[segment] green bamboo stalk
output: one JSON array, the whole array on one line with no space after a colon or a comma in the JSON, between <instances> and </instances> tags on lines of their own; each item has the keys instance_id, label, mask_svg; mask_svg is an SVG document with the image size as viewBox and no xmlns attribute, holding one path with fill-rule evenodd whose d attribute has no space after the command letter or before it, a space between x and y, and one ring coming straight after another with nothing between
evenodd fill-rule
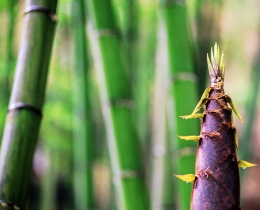
<instances>
[{"instance_id":1,"label":"green bamboo stalk","mask_svg":"<svg viewBox=\"0 0 260 210\"><path fill-rule=\"evenodd\" d=\"M31 169L31 164L35 147L37 141L41 118L41 110L43 105L47 74L50 58L55 26L54 15L57 4L57 0L27 0L26 5L23 28L24 26L21 42L15 76L14 84L9 105L9 111L7 115L6 121L0 154L0 194L1 204L0 209L7 209L2 206L10 201L9 206L17 206L17 209L25 209L28 189L28 185Z\"/></svg>"},{"instance_id":2,"label":"green bamboo stalk","mask_svg":"<svg viewBox=\"0 0 260 210\"><path fill-rule=\"evenodd\" d=\"M114 1L115 9L115 13L116 17L119 21L119 25L121 30L122 36L122 40L124 44L125 48L125 51L127 59L127 70L128 72L131 76L133 78L136 68L135 70L136 64L136 59L137 57L135 53L137 52L136 49L137 40L138 34L138 12L137 14L138 8L138 2L135 0L116 0L118 1Z\"/></svg>"},{"instance_id":3,"label":"green bamboo stalk","mask_svg":"<svg viewBox=\"0 0 260 210\"><path fill-rule=\"evenodd\" d=\"M152 122L152 127L151 132L152 140L151 147L152 149L151 153L152 155L151 160L152 164L151 177L151 209L156 210L169 210L176 209L174 202L173 183L172 170L170 145L168 132L167 117L167 98L168 89L167 80L168 76L167 65L167 56L165 50L167 43L167 39L165 31L165 26L162 18L159 19L158 38L158 43L156 61L156 69L154 93L153 103Z\"/></svg>"},{"instance_id":4,"label":"green bamboo stalk","mask_svg":"<svg viewBox=\"0 0 260 210\"><path fill-rule=\"evenodd\" d=\"M7 27L7 43L6 50L7 48L6 57L6 61L4 77L5 77L5 81L4 85L3 85L5 89L3 92L5 94L4 98L6 99L6 106L7 106L9 99L11 90L10 85L10 79L12 71L15 61L14 54L13 49L14 51L14 37L15 23L17 11L16 7L17 3L17 0L11 0L9 1L8 2L8 17L9 21Z\"/></svg>"},{"instance_id":5,"label":"green bamboo stalk","mask_svg":"<svg viewBox=\"0 0 260 210\"><path fill-rule=\"evenodd\" d=\"M75 208L79 210L90 209L94 209L94 202L92 172L92 150L91 145L93 148L92 135L92 122L90 110L89 85L88 81L89 79L89 71L87 46L86 31L86 23L85 4L83 0L72 0L72 25L73 33L74 51L74 56L73 81L73 105L74 113L73 128L74 138L73 142L74 172L74 198Z\"/></svg>"},{"instance_id":6,"label":"green bamboo stalk","mask_svg":"<svg viewBox=\"0 0 260 210\"><path fill-rule=\"evenodd\" d=\"M133 53L135 57L134 61L136 62L133 69L131 70L134 74L133 79L133 92L135 104L135 117L137 125L138 132L143 149L144 148L151 144L150 141L151 138L150 133L151 133L149 125L149 116L151 109L151 96L150 94L153 87L154 78L155 74L155 67L156 45L158 19L157 12L157 6L156 1L152 1L148 4L149 3L142 3L142 1L139 1L139 8L140 12L138 16L138 25L136 41L135 46Z\"/></svg>"},{"instance_id":7,"label":"green bamboo stalk","mask_svg":"<svg viewBox=\"0 0 260 210\"><path fill-rule=\"evenodd\" d=\"M98 51L101 61L95 59L95 64L98 65L102 64L102 66L97 66L99 71L98 73L102 106L103 113L106 129L112 170L116 193L117 204L117 208L121 210L144 210L149 209L147 190L145 185L142 162L136 131L133 124L132 117L132 107L131 94L122 60L120 48L120 40L118 36L119 31L116 26L111 2L108 0L94 0L88 1L91 9L94 26L98 41ZM95 47L92 48L97 50Z\"/></svg>"},{"instance_id":8,"label":"green bamboo stalk","mask_svg":"<svg viewBox=\"0 0 260 210\"><path fill-rule=\"evenodd\" d=\"M136 65L136 59L137 57L135 56L137 51L136 44L137 46L138 25L137 10L137 1L135 0L124 0L125 21L124 25L125 27L123 31L124 31L126 42L126 47L127 63L129 67L131 77L133 78L133 74L135 73Z\"/></svg>"},{"instance_id":9,"label":"green bamboo stalk","mask_svg":"<svg viewBox=\"0 0 260 210\"><path fill-rule=\"evenodd\" d=\"M260 85L258 80L260 76L260 61L259 57L260 55L260 51L259 49L258 54L253 64L251 76L251 86L246 103L246 110L248 110L247 115L247 119L243 128L241 136L240 147L244 149L239 150L239 156L243 159L251 159L252 155L250 151L250 146L253 146L250 144L252 141L252 133L253 123L255 122L257 106L257 102L259 97L259 87ZM241 177L243 178L244 174L243 170L242 172L241 170Z\"/></svg>"},{"instance_id":10,"label":"green bamboo stalk","mask_svg":"<svg viewBox=\"0 0 260 210\"><path fill-rule=\"evenodd\" d=\"M2 110L1 116L0 123L3 126L0 126L0 132L1 136L2 136L4 124L5 122L5 114L8 107L9 98L10 98L11 87L10 83L13 71L13 70L15 66L16 59L14 55L14 41L15 23L17 11L17 0L11 0L7 2L8 18L7 30L6 37L6 45L5 50L6 48L6 54L2 78L1 79L1 84L2 88L1 95L1 106L0 110Z\"/></svg>"},{"instance_id":11,"label":"green bamboo stalk","mask_svg":"<svg viewBox=\"0 0 260 210\"><path fill-rule=\"evenodd\" d=\"M174 102L175 126L175 134L182 134L187 133L191 134L195 132L199 132L199 123L195 121L189 122L189 125L178 117L184 114L188 111L192 111L193 107L192 104L196 102L198 97L196 76L195 71L191 44L187 27L186 7L184 1L174 0L172 1L163 1L163 8L168 40L168 56L170 73L173 81L172 88L172 94ZM179 154L177 160L177 167L175 171L183 173L184 172L189 173L191 169L195 167L195 145L188 144L186 142L175 139L176 143L176 149ZM191 186L185 183L177 182L177 188L178 196L180 199L179 208L183 210L188 210L189 208L190 194Z\"/></svg>"}]
</instances>

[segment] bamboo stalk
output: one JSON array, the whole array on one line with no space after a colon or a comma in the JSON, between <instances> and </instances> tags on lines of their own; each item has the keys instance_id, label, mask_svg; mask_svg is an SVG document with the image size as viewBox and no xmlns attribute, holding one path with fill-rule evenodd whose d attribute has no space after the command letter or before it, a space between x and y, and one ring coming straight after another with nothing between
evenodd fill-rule
<instances>
[{"instance_id":1,"label":"bamboo stalk","mask_svg":"<svg viewBox=\"0 0 260 210\"><path fill-rule=\"evenodd\" d=\"M7 204L14 207L15 205L19 209L25 209L28 189L28 185L31 169L31 164L34 151L38 136L41 118L41 110L43 105L47 74L50 58L55 26L54 15L57 4L57 0L43 0L39 1L27 0L26 4L24 20L24 26L19 53L14 83L8 110L0 154L0 194L1 204L0 209L7 209L2 205Z\"/></svg>"},{"instance_id":2,"label":"bamboo stalk","mask_svg":"<svg viewBox=\"0 0 260 210\"><path fill-rule=\"evenodd\" d=\"M136 67L136 60L137 56L136 55L137 49L138 23L139 21L137 15L138 15L137 10L138 6L136 5L138 4L136 0L120 0L116 2L115 6L116 8L117 4L121 5L121 10L122 8L120 27L122 34L122 39L124 43L127 60L127 70L132 79L133 78L135 73ZM116 16L119 18L120 15Z\"/></svg>"},{"instance_id":3,"label":"bamboo stalk","mask_svg":"<svg viewBox=\"0 0 260 210\"><path fill-rule=\"evenodd\" d=\"M74 109L73 132L73 139L74 175L74 198L75 208L79 210L90 209L94 209L94 200L92 178L92 157L93 159L92 151L93 143L92 138L93 134L92 129L92 122L90 106L89 82L88 47L86 36L86 21L85 4L83 0L72 0L72 23L74 47L74 56L73 81L73 105Z\"/></svg>"},{"instance_id":4,"label":"bamboo stalk","mask_svg":"<svg viewBox=\"0 0 260 210\"><path fill-rule=\"evenodd\" d=\"M15 23L17 11L17 0L11 0L7 2L8 18L6 38L6 47L4 47L6 50L5 56L6 55L4 62L3 75L1 79L1 84L2 88L1 95L1 107L0 109L2 113L0 114L1 118L0 119L0 124L2 125L0 128L0 134L2 137L3 131L3 129L5 121L5 117L6 111L8 107L9 97L10 99L11 86L10 84L15 65L16 59L14 55L14 41Z\"/></svg>"},{"instance_id":5,"label":"bamboo stalk","mask_svg":"<svg viewBox=\"0 0 260 210\"><path fill-rule=\"evenodd\" d=\"M97 50L94 45L93 49L97 51L100 61L95 57L94 61L98 71L99 83L99 89L101 98L103 115L105 123L110 157L112 169L113 178L116 192L117 208L121 210L144 210L149 209L148 196L143 173L142 159L140 153L140 149L135 128L132 119L132 106L131 93L122 61L122 55L120 49L120 40L118 34L119 32L116 26L111 2L108 0L94 0L88 1L90 6L94 23L95 32L98 43Z\"/></svg>"},{"instance_id":6,"label":"bamboo stalk","mask_svg":"<svg viewBox=\"0 0 260 210\"><path fill-rule=\"evenodd\" d=\"M5 75L5 81L4 85L3 85L5 89L3 92L5 94L4 97L6 101L6 106L7 106L9 99L11 90L10 85L10 78L15 62L14 54L13 50L14 43L14 39L15 23L17 11L16 10L17 0L11 0L9 1L8 2L8 17L9 21L7 27L8 27L7 34L7 45L6 50L7 48L6 59L5 72L4 77Z\"/></svg>"},{"instance_id":7,"label":"bamboo stalk","mask_svg":"<svg viewBox=\"0 0 260 210\"><path fill-rule=\"evenodd\" d=\"M145 148L149 145L151 145L150 138L151 140L151 132L149 124L149 115L151 111L151 93L152 91L155 73L156 40L158 19L157 12L157 6L156 1L151 1L148 3L142 3L142 1L139 1L139 9L143 13L139 13L137 22L138 22L137 35L136 39L135 48L133 52L132 52L135 57L134 61L136 62L134 68L132 68L133 82L133 92L135 104L135 113L138 133L142 144L142 147Z\"/></svg>"},{"instance_id":8,"label":"bamboo stalk","mask_svg":"<svg viewBox=\"0 0 260 210\"><path fill-rule=\"evenodd\" d=\"M165 50L167 46L167 39L165 31L165 26L161 15L159 20L158 35L158 43L156 61L156 69L154 93L153 103L152 122L151 136L152 138L151 146L152 150L151 153L152 154L151 159L152 164L151 177L151 209L156 210L165 210L176 209L174 201L173 184L171 156L168 127L167 122L167 100L168 86L167 81L168 75L167 56Z\"/></svg>"},{"instance_id":9,"label":"bamboo stalk","mask_svg":"<svg viewBox=\"0 0 260 210\"><path fill-rule=\"evenodd\" d=\"M239 152L239 155L244 159L251 159L250 146L252 145L250 144L252 137L252 132L253 124L255 121L257 105L257 101L259 96L259 88L260 84L258 80L260 76L260 58L259 60L260 52L260 48L258 51L258 55L254 61L251 76L251 86L250 90L246 104L246 110L248 110L247 115L247 121L242 132L240 144L240 147L244 149ZM243 172L240 174L243 175Z\"/></svg>"},{"instance_id":10,"label":"bamboo stalk","mask_svg":"<svg viewBox=\"0 0 260 210\"><path fill-rule=\"evenodd\" d=\"M251 86L245 106L246 106L245 110L248 110L244 127L241 134L240 146L241 150L238 151L239 157L242 159L246 159L250 160L252 159L256 159L252 153L250 149L254 147L253 134L253 126L256 121L255 121L257 110L259 94L259 87L260 85L258 79L260 76L260 61L259 57L260 53L260 49L258 49L258 55L255 59L253 63L251 74ZM243 180L246 176L247 171L246 173L243 169L240 173L241 180ZM251 205L247 203L252 203L248 200L245 205L241 204L243 208L247 205ZM244 196L242 194L242 202L243 204L243 198ZM247 180L244 180L245 184ZM243 181L242 184L243 186Z\"/></svg>"},{"instance_id":11,"label":"bamboo stalk","mask_svg":"<svg viewBox=\"0 0 260 210\"><path fill-rule=\"evenodd\" d=\"M196 103L198 94L197 91L197 82L191 44L187 27L186 7L184 1L174 1L163 1L163 8L168 40L168 52L169 66L172 82L171 92L174 102L174 116L175 114L174 123L174 136L188 133L191 134L199 132L199 126L198 122L194 121L188 123L183 121L179 117L189 110L191 112L193 108L192 104ZM182 173L190 173L190 170L195 167L195 144L193 145L175 138L171 140L177 143L171 142L175 147L178 154L176 161L177 162L175 171ZM182 182L178 181L177 186L178 197L180 198L179 209L185 210L189 209L190 194L191 186Z\"/></svg>"}]
</instances>

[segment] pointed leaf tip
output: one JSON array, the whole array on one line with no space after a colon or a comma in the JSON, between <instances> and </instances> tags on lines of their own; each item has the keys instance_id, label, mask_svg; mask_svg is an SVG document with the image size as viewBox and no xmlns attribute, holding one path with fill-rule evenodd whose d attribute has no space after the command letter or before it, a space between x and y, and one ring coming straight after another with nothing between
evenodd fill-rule
<instances>
[{"instance_id":1,"label":"pointed leaf tip","mask_svg":"<svg viewBox=\"0 0 260 210\"><path fill-rule=\"evenodd\" d=\"M222 77L223 75L223 79L224 81L225 73L225 66L224 57L224 53L222 52L219 64L221 73Z\"/></svg>"},{"instance_id":2,"label":"pointed leaf tip","mask_svg":"<svg viewBox=\"0 0 260 210\"><path fill-rule=\"evenodd\" d=\"M212 87L208 87L204 92L202 95L200 100L196 106L193 112L192 111L192 115L198 112L205 103L206 105L206 103L208 99L208 97L207 99L209 92L210 94L211 88Z\"/></svg>"},{"instance_id":3,"label":"pointed leaf tip","mask_svg":"<svg viewBox=\"0 0 260 210\"><path fill-rule=\"evenodd\" d=\"M221 53L220 54L220 49L218 44L216 42L213 48L211 48L211 54L210 58L211 58L210 60L208 55L207 58L207 60L209 72L212 82L215 83L215 81L219 76L223 82L224 81L225 67L224 56L223 52Z\"/></svg>"},{"instance_id":4,"label":"pointed leaf tip","mask_svg":"<svg viewBox=\"0 0 260 210\"><path fill-rule=\"evenodd\" d=\"M177 136L181 139L186 140L193 140L198 142L199 141L201 137L199 136Z\"/></svg>"},{"instance_id":5,"label":"pointed leaf tip","mask_svg":"<svg viewBox=\"0 0 260 210\"><path fill-rule=\"evenodd\" d=\"M238 111L232 99L227 95L225 97L227 101L230 105L232 109L241 122L243 122L243 120L239 113L238 112Z\"/></svg>"},{"instance_id":6,"label":"pointed leaf tip","mask_svg":"<svg viewBox=\"0 0 260 210\"><path fill-rule=\"evenodd\" d=\"M188 184L188 182L193 183L194 182L196 177L195 176L194 174L179 175L174 174L174 176L182 180L183 181L187 182Z\"/></svg>"},{"instance_id":7,"label":"pointed leaf tip","mask_svg":"<svg viewBox=\"0 0 260 210\"><path fill-rule=\"evenodd\" d=\"M210 78L214 78L215 76L215 74L210 60L208 54L207 55L207 59L208 69L210 77Z\"/></svg>"},{"instance_id":8,"label":"pointed leaf tip","mask_svg":"<svg viewBox=\"0 0 260 210\"><path fill-rule=\"evenodd\" d=\"M202 113L197 113L195 114L188 115L182 116L180 116L181 118L186 119L199 118L203 118L204 116L204 114Z\"/></svg>"},{"instance_id":9,"label":"pointed leaf tip","mask_svg":"<svg viewBox=\"0 0 260 210\"><path fill-rule=\"evenodd\" d=\"M258 164L254 164L243 160L239 160L241 161L238 161L238 166L243 168L244 169L250 167L256 166Z\"/></svg>"},{"instance_id":10,"label":"pointed leaf tip","mask_svg":"<svg viewBox=\"0 0 260 210\"><path fill-rule=\"evenodd\" d=\"M235 143L237 150L238 148L238 137L236 129L235 130Z\"/></svg>"}]
</instances>

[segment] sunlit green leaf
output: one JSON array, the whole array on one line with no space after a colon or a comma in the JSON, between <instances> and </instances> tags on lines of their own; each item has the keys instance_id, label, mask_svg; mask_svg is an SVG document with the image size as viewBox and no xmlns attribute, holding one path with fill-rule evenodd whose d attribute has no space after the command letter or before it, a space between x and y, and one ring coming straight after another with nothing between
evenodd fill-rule
<instances>
[{"instance_id":1,"label":"sunlit green leaf","mask_svg":"<svg viewBox=\"0 0 260 210\"><path fill-rule=\"evenodd\" d=\"M223 51L222 53L219 65L220 70L222 78L222 80L224 80L225 74L225 64Z\"/></svg>"},{"instance_id":2,"label":"sunlit green leaf","mask_svg":"<svg viewBox=\"0 0 260 210\"><path fill-rule=\"evenodd\" d=\"M210 93L211 87L208 87L204 92L202 95L200 100L196 106L193 112L191 113L193 114L197 113L201 108L207 101L209 99L207 98L209 91Z\"/></svg>"},{"instance_id":3,"label":"sunlit green leaf","mask_svg":"<svg viewBox=\"0 0 260 210\"><path fill-rule=\"evenodd\" d=\"M177 136L180 138L184 140L193 140L198 142L199 141L201 137L199 136Z\"/></svg>"},{"instance_id":4,"label":"sunlit green leaf","mask_svg":"<svg viewBox=\"0 0 260 210\"><path fill-rule=\"evenodd\" d=\"M238 112L237 108L236 107L231 98L227 95L225 97L227 101L230 105L232 109L237 116L242 123L243 121L243 120L239 113Z\"/></svg>"},{"instance_id":5,"label":"sunlit green leaf","mask_svg":"<svg viewBox=\"0 0 260 210\"><path fill-rule=\"evenodd\" d=\"M209 57L207 53L207 61L208 67L210 78L214 78L215 76L215 74L211 63Z\"/></svg>"},{"instance_id":6,"label":"sunlit green leaf","mask_svg":"<svg viewBox=\"0 0 260 210\"><path fill-rule=\"evenodd\" d=\"M181 118L186 119L199 118L203 118L204 114L202 113L198 113L189 115L181 116L180 115Z\"/></svg>"},{"instance_id":7,"label":"sunlit green leaf","mask_svg":"<svg viewBox=\"0 0 260 210\"><path fill-rule=\"evenodd\" d=\"M188 182L193 183L194 182L196 177L195 176L194 174L179 175L174 174L174 176L175 176L180 179L188 183Z\"/></svg>"},{"instance_id":8,"label":"sunlit green leaf","mask_svg":"<svg viewBox=\"0 0 260 210\"><path fill-rule=\"evenodd\" d=\"M235 143L237 149L238 147L238 137L236 129L235 130Z\"/></svg>"},{"instance_id":9,"label":"sunlit green leaf","mask_svg":"<svg viewBox=\"0 0 260 210\"><path fill-rule=\"evenodd\" d=\"M244 169L250 167L256 166L258 164L254 164L243 160L239 160L241 161L238 161L238 166L243 168Z\"/></svg>"}]
</instances>

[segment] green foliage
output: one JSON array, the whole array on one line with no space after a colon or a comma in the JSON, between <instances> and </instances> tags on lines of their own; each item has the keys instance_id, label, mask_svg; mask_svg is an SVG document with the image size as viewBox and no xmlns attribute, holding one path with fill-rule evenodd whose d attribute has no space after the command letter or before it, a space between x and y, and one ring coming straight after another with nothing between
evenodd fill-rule
<instances>
[{"instance_id":1,"label":"green foliage","mask_svg":"<svg viewBox=\"0 0 260 210\"><path fill-rule=\"evenodd\" d=\"M6 9L8 2L9 1L0 1L0 10L2 10Z\"/></svg>"}]
</instances>

